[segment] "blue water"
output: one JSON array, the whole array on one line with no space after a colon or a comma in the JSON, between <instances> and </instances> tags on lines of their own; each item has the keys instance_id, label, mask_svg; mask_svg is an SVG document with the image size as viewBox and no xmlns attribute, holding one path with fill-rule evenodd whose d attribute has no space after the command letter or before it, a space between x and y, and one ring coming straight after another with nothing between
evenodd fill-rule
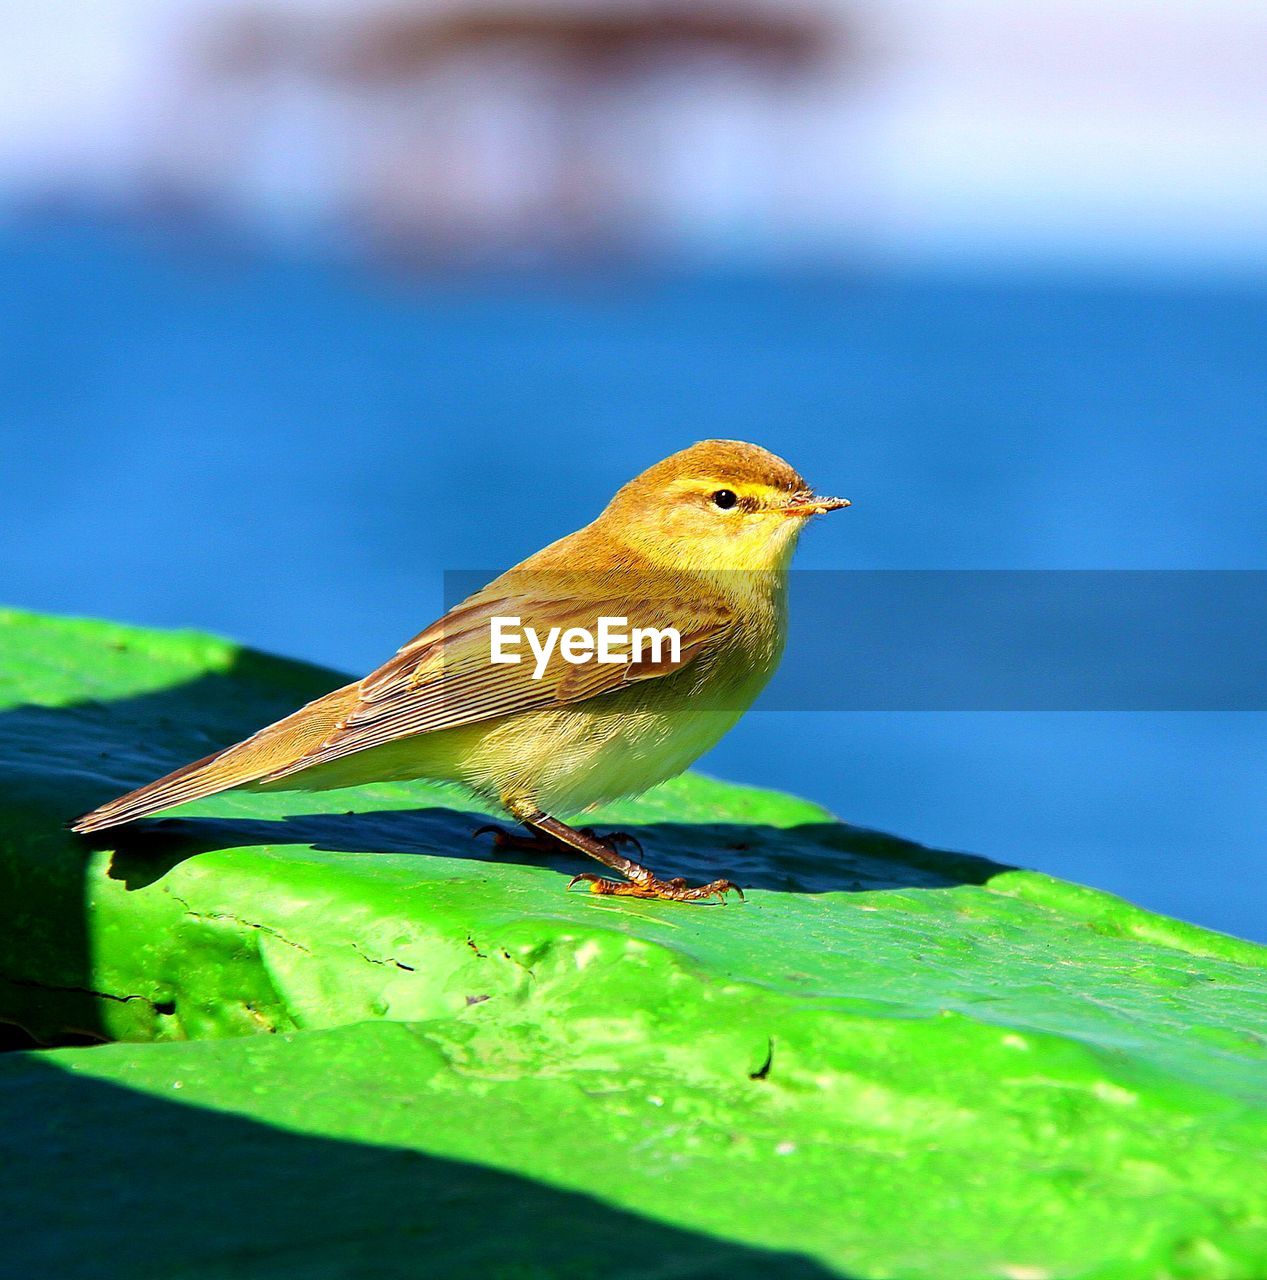
<instances>
[{"instance_id":1,"label":"blue water","mask_svg":"<svg viewBox=\"0 0 1267 1280\"><path fill-rule=\"evenodd\" d=\"M749 438L784 454L817 485L856 504L808 531L798 563L809 568L1267 568L1267 292L1263 288L834 272L820 277L411 278L372 266L267 256L128 228L27 222L0 232L0 417L5 435L0 600L21 606L217 631L357 673L377 663L440 610L444 570L508 564L590 518L619 483L659 456L707 435ZM850 821L1086 881L1187 919L1267 940L1267 716L1257 713L755 712L704 763L715 774L810 794Z\"/></svg>"}]
</instances>

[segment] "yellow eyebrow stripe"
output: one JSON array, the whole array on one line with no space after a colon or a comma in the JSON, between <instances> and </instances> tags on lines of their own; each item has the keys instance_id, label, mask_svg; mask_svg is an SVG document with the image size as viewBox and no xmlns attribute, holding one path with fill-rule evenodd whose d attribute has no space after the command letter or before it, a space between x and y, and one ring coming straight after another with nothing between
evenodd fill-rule
<instances>
[{"instance_id":1,"label":"yellow eyebrow stripe","mask_svg":"<svg viewBox=\"0 0 1267 1280\"><path fill-rule=\"evenodd\" d=\"M688 493L708 495L720 489L729 489L742 499L747 498L753 499L763 504L776 504L787 499L787 493L783 490L770 485L738 482L732 480L692 478L675 481L670 488L674 491L684 494Z\"/></svg>"}]
</instances>

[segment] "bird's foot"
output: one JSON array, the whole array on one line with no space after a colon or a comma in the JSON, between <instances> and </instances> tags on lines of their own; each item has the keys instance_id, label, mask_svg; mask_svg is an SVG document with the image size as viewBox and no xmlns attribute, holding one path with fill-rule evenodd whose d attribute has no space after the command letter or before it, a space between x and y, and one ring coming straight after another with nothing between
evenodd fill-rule
<instances>
[{"instance_id":1,"label":"bird's foot","mask_svg":"<svg viewBox=\"0 0 1267 1280\"><path fill-rule=\"evenodd\" d=\"M497 851L518 850L542 854L555 853L570 847L552 836L534 832L530 834L508 830L496 824L485 824L472 833L472 840L491 833L493 837L492 847ZM625 832L613 832L601 837L591 828L581 828L579 833L602 845L613 852L618 852L622 847L633 846L641 856L644 850L635 835Z\"/></svg>"},{"instance_id":2,"label":"bird's foot","mask_svg":"<svg viewBox=\"0 0 1267 1280\"><path fill-rule=\"evenodd\" d=\"M485 835L493 835L492 848L497 851L518 850L542 854L558 851L558 843L550 837L534 833L530 834L509 830L497 824L485 824L472 833L472 839L477 839Z\"/></svg>"},{"instance_id":3,"label":"bird's foot","mask_svg":"<svg viewBox=\"0 0 1267 1280\"><path fill-rule=\"evenodd\" d=\"M541 849L540 837L550 839L558 846L585 853L625 879L612 881L594 873L579 873L569 882L568 889L580 882L585 881L593 894L676 901L700 901L716 897L725 903L727 894L733 890L743 900L743 891L731 881L720 879L701 886L691 886L682 878L661 880L646 867L618 852L622 845L632 845L642 854L640 842L629 833L617 832L600 837L591 829L574 829L543 812L522 804L517 808L509 802L506 806L532 831L538 835L538 841L515 837L496 827L483 827L477 835L492 830L498 847L521 847Z\"/></svg>"},{"instance_id":4,"label":"bird's foot","mask_svg":"<svg viewBox=\"0 0 1267 1280\"><path fill-rule=\"evenodd\" d=\"M725 904L727 892L735 892L741 901L746 900L742 888L727 879L719 879L701 886L689 886L684 878L679 877L664 881L648 872L644 877L628 881L613 881L593 873L581 873L573 877L568 888L582 881L587 882L591 893L602 895L625 896L676 901L701 901L715 897Z\"/></svg>"},{"instance_id":5,"label":"bird's foot","mask_svg":"<svg viewBox=\"0 0 1267 1280\"><path fill-rule=\"evenodd\" d=\"M593 828L580 828L581 833L603 845L612 851L618 853L622 847L631 847L637 850L640 856L645 853L639 839L630 833L622 831L610 832L603 836L598 835Z\"/></svg>"}]
</instances>

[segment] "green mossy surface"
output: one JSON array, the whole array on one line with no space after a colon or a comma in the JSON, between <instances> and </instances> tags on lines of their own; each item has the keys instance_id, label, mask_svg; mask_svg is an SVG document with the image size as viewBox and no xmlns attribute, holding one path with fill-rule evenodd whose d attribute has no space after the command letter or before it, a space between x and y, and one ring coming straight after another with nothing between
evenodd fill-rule
<instances>
[{"instance_id":1,"label":"green mossy surface","mask_svg":"<svg viewBox=\"0 0 1267 1280\"><path fill-rule=\"evenodd\" d=\"M80 810L237 737L339 682L337 675L249 652L205 636L0 613L0 1016L48 1043L95 1036L129 1042L0 1058L0 1213L23 1274L141 1276L670 1276L737 1275L1261 1278L1267 1269L1267 951L1150 913L1093 890L846 826L809 803L690 776L588 819L637 832L656 871L705 878L727 874L750 889L748 905L688 907L563 892L576 861L494 854L470 835L481 819L464 800L423 785L367 787L356 792L215 797L170 819L85 842L60 827Z\"/></svg>"}]
</instances>

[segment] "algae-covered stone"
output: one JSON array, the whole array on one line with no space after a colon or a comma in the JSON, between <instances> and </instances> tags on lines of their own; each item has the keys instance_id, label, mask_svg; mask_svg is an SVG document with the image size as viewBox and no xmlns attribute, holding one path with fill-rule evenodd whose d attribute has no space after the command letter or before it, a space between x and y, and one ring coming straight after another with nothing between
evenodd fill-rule
<instances>
[{"instance_id":1,"label":"algae-covered stone","mask_svg":"<svg viewBox=\"0 0 1267 1280\"><path fill-rule=\"evenodd\" d=\"M92 1034L136 1043L10 1055L0 1063L0 1141L7 1145L0 1203L35 1271L58 1275L349 1275L663 1276L765 1274L938 1277L1260 1277L1267 1273L1267 951L1142 911L1096 891L848 827L804 802L690 776L587 820L636 830L656 871L702 878L727 875L749 888L749 903L696 907L564 893L573 860L492 854L466 801L419 784L334 793L216 797L173 818L86 844L59 826L80 810L245 733L341 679L206 637L0 614L0 1015L48 1042Z\"/></svg>"}]
</instances>

